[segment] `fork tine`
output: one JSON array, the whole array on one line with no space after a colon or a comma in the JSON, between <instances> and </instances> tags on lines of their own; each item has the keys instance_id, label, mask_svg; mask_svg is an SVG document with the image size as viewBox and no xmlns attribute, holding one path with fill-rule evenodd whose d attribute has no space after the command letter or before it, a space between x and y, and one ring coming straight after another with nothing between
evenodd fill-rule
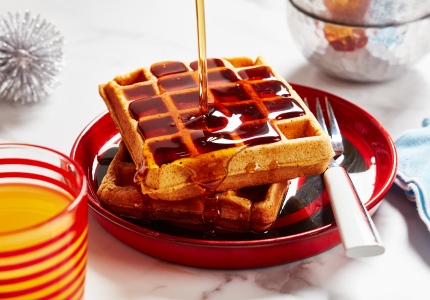
<instances>
[{"instance_id":1,"label":"fork tine","mask_svg":"<svg viewBox=\"0 0 430 300\"><path fill-rule=\"evenodd\" d=\"M340 154L344 152L342 138L339 127L332 108L329 101L327 97L326 96L325 100L327 111L328 116L330 124L330 134L331 138L332 146L336 154Z\"/></svg>"},{"instance_id":2,"label":"fork tine","mask_svg":"<svg viewBox=\"0 0 430 300\"><path fill-rule=\"evenodd\" d=\"M324 118L322 111L322 110L319 99L317 97L316 99L316 117L319 123L323 130L324 131L328 134L329 134Z\"/></svg>"},{"instance_id":3,"label":"fork tine","mask_svg":"<svg viewBox=\"0 0 430 300\"><path fill-rule=\"evenodd\" d=\"M307 98L305 97L303 100L305 104L308 108L310 108Z\"/></svg>"}]
</instances>

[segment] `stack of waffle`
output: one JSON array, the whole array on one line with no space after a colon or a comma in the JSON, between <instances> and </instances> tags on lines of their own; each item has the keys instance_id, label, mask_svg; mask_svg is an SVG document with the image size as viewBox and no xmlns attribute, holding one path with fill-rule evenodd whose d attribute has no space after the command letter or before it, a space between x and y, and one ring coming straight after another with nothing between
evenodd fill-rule
<instances>
[{"instance_id":1,"label":"stack of waffle","mask_svg":"<svg viewBox=\"0 0 430 300\"><path fill-rule=\"evenodd\" d=\"M116 78L100 87L100 92L122 137L122 144L98 190L98 196L102 204L111 211L122 216L152 220L163 220L187 225L208 225L226 230L253 231L264 231L271 227L277 216L287 190L289 180L301 176L322 173L326 168L333 153L329 140L310 111L290 85L259 57L255 61L245 57L225 59L208 59L208 115L201 115L199 105L199 76L196 62L186 63L174 61L156 63L147 69L143 68Z\"/></svg>"}]
</instances>

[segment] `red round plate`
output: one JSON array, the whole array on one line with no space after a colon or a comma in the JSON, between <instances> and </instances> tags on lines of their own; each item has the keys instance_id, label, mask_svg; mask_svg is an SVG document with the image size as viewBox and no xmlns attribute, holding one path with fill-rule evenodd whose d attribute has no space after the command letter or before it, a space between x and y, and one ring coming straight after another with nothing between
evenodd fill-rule
<instances>
[{"instance_id":1,"label":"red round plate","mask_svg":"<svg viewBox=\"0 0 430 300\"><path fill-rule=\"evenodd\" d=\"M291 189L286 202L290 207L284 206L281 214L271 230L263 234L223 234L207 235L167 224L141 225L119 217L103 208L96 196L97 182L95 173L98 155L110 146L120 140L120 136L108 112L98 117L84 129L76 141L71 152L71 157L81 164L88 177L89 190L88 194L90 211L98 222L111 234L125 244L148 255L167 261L196 267L230 269L265 267L300 260L323 252L339 244L340 238L323 185L318 193L315 182L306 185L306 180L310 177L295 179L294 186L299 190ZM397 157L394 143L387 132L378 121L361 108L341 98L320 90L294 84L293 86L300 96L307 99L312 109L316 98L322 99L329 97L343 135L351 145L354 164L366 168L361 174L365 174L367 169L372 169L372 179L363 182L358 189L365 189L369 191L365 207L373 214L380 202L392 184L397 170ZM311 199L301 201L301 197ZM315 191L318 196L311 196Z\"/></svg>"}]
</instances>

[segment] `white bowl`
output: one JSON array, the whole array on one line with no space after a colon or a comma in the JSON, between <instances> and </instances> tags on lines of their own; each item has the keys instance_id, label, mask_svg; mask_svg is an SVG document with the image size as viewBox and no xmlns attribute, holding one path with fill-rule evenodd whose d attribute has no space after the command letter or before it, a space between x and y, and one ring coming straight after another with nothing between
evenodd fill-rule
<instances>
[{"instance_id":1,"label":"white bowl","mask_svg":"<svg viewBox=\"0 0 430 300\"><path fill-rule=\"evenodd\" d=\"M290 31L300 50L310 63L316 66L326 73L339 78L363 82L371 82L389 80L403 75L430 50L430 16L418 20L397 25L379 26L357 26L334 23L317 18L304 12L293 4L291 0L287 0L287 18Z\"/></svg>"}]
</instances>

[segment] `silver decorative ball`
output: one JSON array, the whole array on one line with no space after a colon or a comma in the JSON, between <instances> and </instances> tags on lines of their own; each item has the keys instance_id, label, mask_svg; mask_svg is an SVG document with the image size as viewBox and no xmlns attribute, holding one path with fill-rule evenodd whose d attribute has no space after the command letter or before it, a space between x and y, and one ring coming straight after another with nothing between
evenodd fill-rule
<instances>
[{"instance_id":1,"label":"silver decorative ball","mask_svg":"<svg viewBox=\"0 0 430 300\"><path fill-rule=\"evenodd\" d=\"M310 63L316 66L326 73L342 79L363 82L374 82L392 79L404 74L425 55L430 51L430 16L423 17L405 23L384 25L353 25L334 22L311 15L291 2L298 0L287 0L287 17L290 31L300 50ZM361 2L356 0L352 2Z\"/></svg>"},{"instance_id":2,"label":"silver decorative ball","mask_svg":"<svg viewBox=\"0 0 430 300\"><path fill-rule=\"evenodd\" d=\"M10 13L0 18L0 101L9 101L23 103L29 103L38 102L47 97L49 89L54 88L58 83L56 77L63 65L63 50L64 40L52 24L42 19L39 15L34 17L29 12L25 12L22 16L19 12L14 14Z\"/></svg>"}]
</instances>

